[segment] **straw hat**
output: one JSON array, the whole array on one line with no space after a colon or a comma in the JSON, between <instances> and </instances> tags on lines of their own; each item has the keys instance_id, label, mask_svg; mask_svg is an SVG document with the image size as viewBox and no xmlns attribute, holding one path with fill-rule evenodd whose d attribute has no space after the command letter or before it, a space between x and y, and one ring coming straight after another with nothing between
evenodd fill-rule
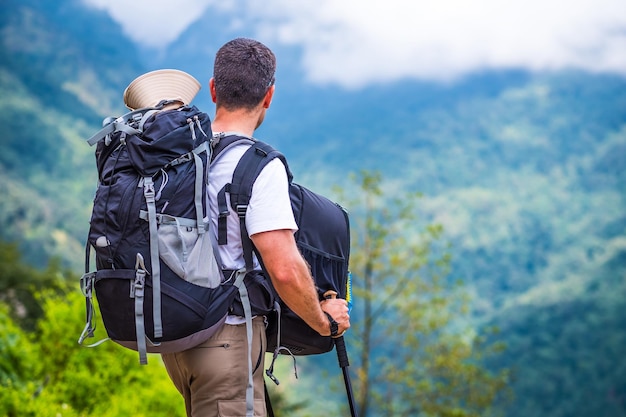
<instances>
[{"instance_id":1,"label":"straw hat","mask_svg":"<svg viewBox=\"0 0 626 417\"><path fill-rule=\"evenodd\" d=\"M201 84L192 76L182 71L173 69L162 69L149 72L138 77L130 83L124 92L124 101L127 107L132 110L154 106L163 100L177 100L184 104L189 104L193 99L201 88Z\"/></svg>"}]
</instances>

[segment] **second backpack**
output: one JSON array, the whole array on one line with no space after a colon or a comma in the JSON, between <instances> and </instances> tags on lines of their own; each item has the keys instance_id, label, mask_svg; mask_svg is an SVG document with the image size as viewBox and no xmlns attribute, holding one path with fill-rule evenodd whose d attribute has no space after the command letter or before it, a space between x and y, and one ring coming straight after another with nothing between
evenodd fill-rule
<instances>
[{"instance_id":1,"label":"second backpack","mask_svg":"<svg viewBox=\"0 0 626 417\"><path fill-rule=\"evenodd\" d=\"M248 142L251 146L244 154L235 169L229 189L231 207L237 207L243 230L245 223L245 210L250 199L254 182L261 171L272 159L279 158L283 163L288 174L290 198L298 230L294 236L299 250L310 267L320 301L331 291L340 298L347 299L349 295L349 277L350 231L348 214L340 205L292 181L293 176L283 155L266 143L251 138L228 136L219 141L214 153L225 152L227 148L238 142ZM309 355L330 352L334 346L334 340L329 336L322 336L310 327L281 301L276 293L278 303L273 320L269 320L267 332L268 352L287 353L294 355ZM251 241L245 232L241 234L245 258L250 257L254 249ZM266 278L266 285L271 286L270 279ZM225 206L227 201L217 203Z\"/></svg>"}]
</instances>

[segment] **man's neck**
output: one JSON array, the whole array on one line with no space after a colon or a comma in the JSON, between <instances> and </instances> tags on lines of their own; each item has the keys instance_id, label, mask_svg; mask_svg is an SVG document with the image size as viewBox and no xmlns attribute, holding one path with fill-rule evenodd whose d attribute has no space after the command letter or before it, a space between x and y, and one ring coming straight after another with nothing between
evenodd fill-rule
<instances>
[{"instance_id":1,"label":"man's neck","mask_svg":"<svg viewBox=\"0 0 626 417\"><path fill-rule=\"evenodd\" d=\"M212 130L215 132L237 132L251 137L259 124L260 116L258 111L241 110L229 111L222 109L218 109L212 124Z\"/></svg>"}]
</instances>

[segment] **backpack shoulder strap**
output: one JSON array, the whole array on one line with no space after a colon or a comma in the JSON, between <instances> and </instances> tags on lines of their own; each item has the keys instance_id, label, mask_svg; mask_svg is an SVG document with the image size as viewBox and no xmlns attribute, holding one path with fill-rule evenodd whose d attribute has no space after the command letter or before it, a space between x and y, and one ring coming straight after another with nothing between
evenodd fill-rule
<instances>
[{"instance_id":1,"label":"backpack shoulder strap","mask_svg":"<svg viewBox=\"0 0 626 417\"><path fill-rule=\"evenodd\" d=\"M242 144L247 144L252 145L257 141L256 139L236 132L222 132L214 134L211 140L211 163L215 163L222 155L226 154L228 150Z\"/></svg>"},{"instance_id":2,"label":"backpack shoulder strap","mask_svg":"<svg viewBox=\"0 0 626 417\"><path fill-rule=\"evenodd\" d=\"M286 159L283 154L264 142L256 141L244 154L240 160L234 171L230 189L230 197L232 206L234 210L239 212L238 207L247 208L252 192L252 188L256 179L265 166L275 158L279 158L283 163L287 171L288 181L291 182L292 178Z\"/></svg>"},{"instance_id":3,"label":"backpack shoulder strap","mask_svg":"<svg viewBox=\"0 0 626 417\"><path fill-rule=\"evenodd\" d=\"M253 245L248 235L245 223L245 217L248 205L251 197L253 185L263 168L271 161L278 157L283 163L287 172L288 180L291 183L293 177L289 169L284 155L266 143L259 141L255 141L240 159L233 173L232 181L224 187L224 189L218 193L218 201L220 217L224 212L226 216L228 212L225 195L227 191L230 195L230 205L238 214L240 221L241 236L246 267L252 270L252 264ZM223 227L218 227L218 238L219 244L227 244L225 218L224 216Z\"/></svg>"}]
</instances>

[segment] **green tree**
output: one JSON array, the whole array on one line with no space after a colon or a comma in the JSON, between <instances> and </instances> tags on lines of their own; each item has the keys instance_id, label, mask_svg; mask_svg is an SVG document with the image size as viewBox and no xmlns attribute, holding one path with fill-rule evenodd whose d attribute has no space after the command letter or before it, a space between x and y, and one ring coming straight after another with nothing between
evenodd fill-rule
<instances>
[{"instance_id":1,"label":"green tree","mask_svg":"<svg viewBox=\"0 0 626 417\"><path fill-rule=\"evenodd\" d=\"M0 301L12 307L8 311L21 327L32 330L43 312L39 303L35 297L35 293L42 289L52 290L62 292L67 289L67 282L60 278L66 273L61 269L58 260L53 259L45 270L39 270L23 263L21 253L16 243L0 242Z\"/></svg>"},{"instance_id":2,"label":"green tree","mask_svg":"<svg viewBox=\"0 0 626 417\"><path fill-rule=\"evenodd\" d=\"M19 252L11 250L3 253L0 262L1 281L8 290L23 288L28 297L6 297L0 301L0 416L71 417L101 416L115 417L123 415L142 416L184 416L184 407L182 399L170 381L158 355L150 355L148 366L139 366L137 354L110 341L93 348L78 345L77 340L84 325L85 311L84 298L78 289L77 279L52 263L45 271L37 271L19 262ZM40 311L25 322L14 310L23 310L23 299L32 300ZM7 278L20 277L25 281L39 284L39 288L25 287ZM102 323L99 319L96 340L107 338Z\"/></svg>"},{"instance_id":3,"label":"green tree","mask_svg":"<svg viewBox=\"0 0 626 417\"><path fill-rule=\"evenodd\" d=\"M82 329L84 316L84 300L79 292L72 292L66 295L44 293L38 296L45 313L38 322L35 332L26 332L18 327L7 313L7 305L0 306L0 415L15 416L107 416L111 417L123 415L142 416L184 416L182 399L169 380L159 356L151 355L147 366L139 366L136 354L109 341L92 349L77 344L78 335ZM105 337L102 327L97 332L97 338Z\"/></svg>"},{"instance_id":4,"label":"green tree","mask_svg":"<svg viewBox=\"0 0 626 417\"><path fill-rule=\"evenodd\" d=\"M383 193L380 174L364 172L357 178L361 199L351 205L361 210L353 213L353 236L354 248L351 260L356 306L349 340L360 354L356 366L355 390L360 417L373 415L402 416L484 416L507 382L507 373L490 374L481 363L482 355L492 353L500 346L486 346L468 320L468 298L464 296L461 284L449 284L448 276L450 259L447 247L441 242L442 226L427 225L420 229L415 213L419 194L408 194L392 201Z\"/></svg>"}]
</instances>

